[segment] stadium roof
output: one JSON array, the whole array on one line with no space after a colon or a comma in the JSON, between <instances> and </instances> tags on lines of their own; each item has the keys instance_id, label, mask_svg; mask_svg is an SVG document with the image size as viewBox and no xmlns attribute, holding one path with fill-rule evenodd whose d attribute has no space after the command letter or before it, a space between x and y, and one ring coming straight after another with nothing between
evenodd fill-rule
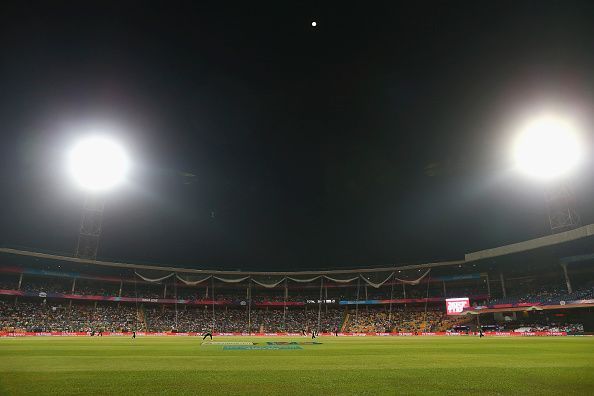
<instances>
[{"instance_id":1,"label":"stadium roof","mask_svg":"<svg viewBox=\"0 0 594 396\"><path fill-rule=\"evenodd\" d=\"M112 267L125 268L137 270L169 271L182 273L195 274L234 275L310 275L362 273L380 272L391 271L395 269L400 270L421 269L462 264L465 260L459 260L438 262L409 265L399 265L387 267L356 269L324 270L310 271L275 271L271 272L255 271L242 271L220 270L196 269L148 265L95 260L36 252L7 248L0 248L0 253L4 253L43 259Z\"/></svg>"},{"instance_id":2,"label":"stadium roof","mask_svg":"<svg viewBox=\"0 0 594 396\"><path fill-rule=\"evenodd\" d=\"M594 235L594 224L590 224L579 228L556 234L546 236L530 240L494 248L479 251L466 254L465 257L465 262L473 261L497 257L515 253L519 253L544 247L558 245L563 243L581 239Z\"/></svg>"},{"instance_id":3,"label":"stadium roof","mask_svg":"<svg viewBox=\"0 0 594 396\"><path fill-rule=\"evenodd\" d=\"M576 229L556 234L494 248L473 252L466 254L463 260L457 260L407 265L398 265L373 268L343 269L332 270L267 272L257 271L240 271L196 269L162 266L93 260L81 258L37 252L7 248L0 248L0 253L23 256L41 259L84 264L140 270L163 271L191 274L216 275L255 276L327 275L332 274L349 274L383 272L397 270L431 269L429 268L452 266L480 260L493 258L537 249L549 246L559 245L568 242L583 239L594 235L594 223Z\"/></svg>"}]
</instances>

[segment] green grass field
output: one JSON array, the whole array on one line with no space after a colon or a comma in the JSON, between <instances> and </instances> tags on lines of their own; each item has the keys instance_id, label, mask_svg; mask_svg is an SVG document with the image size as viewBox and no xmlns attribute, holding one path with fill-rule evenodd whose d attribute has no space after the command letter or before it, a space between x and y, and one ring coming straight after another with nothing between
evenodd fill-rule
<instances>
[{"instance_id":1,"label":"green grass field","mask_svg":"<svg viewBox=\"0 0 594 396\"><path fill-rule=\"evenodd\" d=\"M297 395L326 394L435 394L520 394L524 395L561 394L594 395L594 337L539 338L521 338L429 337L317 338L323 345L304 345L302 350L226 351L219 346L200 346L201 340L195 337L100 338L0 338L0 395L106 395L123 394L127 395L270 394ZM259 345L267 341L309 341L304 338L271 338L225 337L219 341L254 341Z\"/></svg>"}]
</instances>

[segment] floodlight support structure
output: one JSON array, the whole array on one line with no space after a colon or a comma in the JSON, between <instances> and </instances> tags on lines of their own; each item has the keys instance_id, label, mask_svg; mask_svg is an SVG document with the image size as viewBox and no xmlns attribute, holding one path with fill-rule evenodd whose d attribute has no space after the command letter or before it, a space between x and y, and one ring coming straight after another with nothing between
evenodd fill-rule
<instances>
[{"instance_id":1,"label":"floodlight support structure","mask_svg":"<svg viewBox=\"0 0 594 396\"><path fill-rule=\"evenodd\" d=\"M94 260L96 260L102 228L103 215L104 211L105 201L104 197L99 195L92 195L88 194L85 200L82 213L78 239L75 253L76 257Z\"/></svg>"},{"instance_id":2,"label":"floodlight support structure","mask_svg":"<svg viewBox=\"0 0 594 396\"><path fill-rule=\"evenodd\" d=\"M580 218L577 210L574 196L570 188L564 183L559 183L557 184L549 185L545 192L545 197L547 205L550 230L552 234L570 230L579 227L580 223Z\"/></svg>"}]
</instances>

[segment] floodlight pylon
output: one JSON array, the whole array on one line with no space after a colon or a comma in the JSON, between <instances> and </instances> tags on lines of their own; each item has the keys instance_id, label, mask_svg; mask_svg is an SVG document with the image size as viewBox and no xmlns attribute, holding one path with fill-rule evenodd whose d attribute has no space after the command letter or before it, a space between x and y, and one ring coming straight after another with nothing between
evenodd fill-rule
<instances>
[{"instance_id":1,"label":"floodlight pylon","mask_svg":"<svg viewBox=\"0 0 594 396\"><path fill-rule=\"evenodd\" d=\"M576 201L573 192L566 183L556 183L551 185L547 186L545 193L545 197L547 205L549 225L552 234L570 230L579 227L580 223L580 217L576 205Z\"/></svg>"},{"instance_id":2,"label":"floodlight pylon","mask_svg":"<svg viewBox=\"0 0 594 396\"><path fill-rule=\"evenodd\" d=\"M78 239L75 253L76 257L94 260L96 259L102 230L102 226L105 201L104 197L100 195L88 195L85 200L82 213Z\"/></svg>"}]
</instances>

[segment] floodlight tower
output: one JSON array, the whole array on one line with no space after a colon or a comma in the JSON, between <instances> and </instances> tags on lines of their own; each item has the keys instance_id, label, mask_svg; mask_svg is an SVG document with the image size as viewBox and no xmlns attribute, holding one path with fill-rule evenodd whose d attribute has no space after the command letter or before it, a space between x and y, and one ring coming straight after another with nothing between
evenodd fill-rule
<instances>
[{"instance_id":1,"label":"floodlight tower","mask_svg":"<svg viewBox=\"0 0 594 396\"><path fill-rule=\"evenodd\" d=\"M93 135L84 138L73 146L68 156L68 168L71 175L76 182L87 194L83 208L75 256L94 260L96 259L102 228L102 224L106 193L114 188L125 180L129 167L128 157L122 147L114 141L104 136L98 135Z\"/></svg>"},{"instance_id":2,"label":"floodlight tower","mask_svg":"<svg viewBox=\"0 0 594 396\"><path fill-rule=\"evenodd\" d=\"M514 154L516 165L520 171L531 177L542 181L545 185L545 196L551 233L561 232L578 227L580 221L573 194L567 182L566 177L580 162L583 154L577 129L571 121L555 116L547 114L536 118L526 123L521 130L515 143Z\"/></svg>"},{"instance_id":3,"label":"floodlight tower","mask_svg":"<svg viewBox=\"0 0 594 396\"><path fill-rule=\"evenodd\" d=\"M76 257L84 258L94 260L96 259L102 227L103 214L105 201L103 197L90 195L86 197L82 213L78 239L75 252Z\"/></svg>"},{"instance_id":4,"label":"floodlight tower","mask_svg":"<svg viewBox=\"0 0 594 396\"><path fill-rule=\"evenodd\" d=\"M549 222L551 233L561 232L576 228L580 225L580 220L579 213L576 208L575 198L572 191L566 183L562 183L554 186L549 186L545 192L547 204Z\"/></svg>"}]
</instances>

